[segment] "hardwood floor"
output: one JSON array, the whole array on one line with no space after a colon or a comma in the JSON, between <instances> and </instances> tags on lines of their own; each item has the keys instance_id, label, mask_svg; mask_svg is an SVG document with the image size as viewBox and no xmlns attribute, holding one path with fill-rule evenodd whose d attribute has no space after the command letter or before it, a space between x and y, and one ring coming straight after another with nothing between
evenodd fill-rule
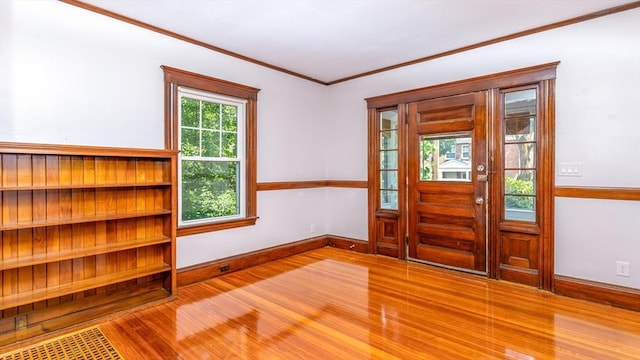
<instances>
[{"instance_id":1,"label":"hardwood floor","mask_svg":"<svg viewBox=\"0 0 640 360\"><path fill-rule=\"evenodd\" d=\"M178 299L134 312L113 316L99 326L124 359L640 359L640 313L558 296L527 287L379 256L360 254L327 247L178 289Z\"/></svg>"}]
</instances>

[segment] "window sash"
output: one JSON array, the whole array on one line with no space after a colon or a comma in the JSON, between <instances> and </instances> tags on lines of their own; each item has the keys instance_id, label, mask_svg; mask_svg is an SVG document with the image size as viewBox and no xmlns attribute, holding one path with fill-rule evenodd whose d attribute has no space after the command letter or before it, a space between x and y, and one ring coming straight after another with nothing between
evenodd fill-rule
<instances>
[{"instance_id":1,"label":"window sash","mask_svg":"<svg viewBox=\"0 0 640 360\"><path fill-rule=\"evenodd\" d=\"M177 105L178 109L178 146L182 149L183 129L185 128L199 131L199 154L195 156L191 155L184 155L181 151L178 156L178 191L180 195L180 201L178 201L178 226L184 226L195 225L237 219L246 218L246 192L247 188L244 174L246 170L245 154L246 150L245 140L246 136L246 100L234 98L184 87L178 87ZM235 176L236 206L238 210L237 214L222 216L205 217L197 219L184 220L183 200L185 196L183 182L183 161L226 162L234 162L238 164ZM192 99L204 102L236 107L236 157L212 156L202 156L203 146L202 132L207 130L202 127L202 113L198 113L198 127L188 126L183 128L182 110L182 98ZM217 131L221 134L225 132L221 125ZM222 125L222 119L218 120Z\"/></svg>"}]
</instances>

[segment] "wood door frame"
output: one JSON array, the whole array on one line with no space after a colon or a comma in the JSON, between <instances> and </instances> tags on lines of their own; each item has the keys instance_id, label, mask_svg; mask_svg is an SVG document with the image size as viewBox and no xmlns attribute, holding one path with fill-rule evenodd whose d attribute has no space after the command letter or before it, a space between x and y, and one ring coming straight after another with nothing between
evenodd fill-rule
<instances>
[{"instance_id":1,"label":"wood door frame","mask_svg":"<svg viewBox=\"0 0 640 360\"><path fill-rule=\"evenodd\" d=\"M489 96L488 107L488 145L489 157L497 151L496 130L495 122L499 119L499 99L501 89L538 84L540 111L546 119L539 130L543 134L540 138L539 149L540 170L538 187L539 217L540 232L539 237L539 269L540 275L539 288L549 290L553 289L554 259L554 193L555 179L554 175L555 117L555 85L556 71L559 61L545 64L498 73L469 79L367 98L369 133L369 156L368 163L370 180L376 178L380 160L375 150L378 142L377 133L370 128L376 123L378 110L392 108L404 109L406 118L407 103L479 91L488 91ZM497 239L498 223L500 211L495 205L488 208L488 277L498 279L500 246ZM379 191L376 181L369 181L369 241L375 243L378 233L378 219L376 215L378 204L376 195ZM495 180L490 180L488 193L491 198L491 204L495 204L496 196L502 196L493 190L496 186ZM406 242L406 224L398 223L398 229L404 229L404 236L397 236L400 242ZM399 139L399 148L405 149L406 155L407 138ZM406 194L406 181L400 180L399 185L401 193ZM399 209L399 217L406 219L406 206ZM490 158L488 167L494 172L495 167ZM375 244L371 244L371 252L376 253ZM404 252L397 257L404 258Z\"/></svg>"}]
</instances>

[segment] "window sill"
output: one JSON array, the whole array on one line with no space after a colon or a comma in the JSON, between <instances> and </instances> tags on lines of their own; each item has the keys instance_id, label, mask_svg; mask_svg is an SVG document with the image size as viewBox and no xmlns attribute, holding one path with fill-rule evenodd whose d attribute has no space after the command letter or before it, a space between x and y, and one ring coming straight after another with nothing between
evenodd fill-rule
<instances>
[{"instance_id":1,"label":"window sill","mask_svg":"<svg viewBox=\"0 0 640 360\"><path fill-rule=\"evenodd\" d=\"M177 229L177 237L216 231L240 227L249 226L255 225L256 221L259 218L256 216L250 216L244 218L222 221L188 226L184 226Z\"/></svg>"}]
</instances>

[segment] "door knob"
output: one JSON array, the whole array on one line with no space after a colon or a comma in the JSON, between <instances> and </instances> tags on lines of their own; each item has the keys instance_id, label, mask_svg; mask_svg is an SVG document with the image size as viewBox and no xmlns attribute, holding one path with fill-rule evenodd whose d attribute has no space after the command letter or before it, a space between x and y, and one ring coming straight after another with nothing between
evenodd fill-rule
<instances>
[{"instance_id":1,"label":"door knob","mask_svg":"<svg viewBox=\"0 0 640 360\"><path fill-rule=\"evenodd\" d=\"M475 203L479 205L481 205L485 202L484 201L483 197L478 197L475 199Z\"/></svg>"}]
</instances>

